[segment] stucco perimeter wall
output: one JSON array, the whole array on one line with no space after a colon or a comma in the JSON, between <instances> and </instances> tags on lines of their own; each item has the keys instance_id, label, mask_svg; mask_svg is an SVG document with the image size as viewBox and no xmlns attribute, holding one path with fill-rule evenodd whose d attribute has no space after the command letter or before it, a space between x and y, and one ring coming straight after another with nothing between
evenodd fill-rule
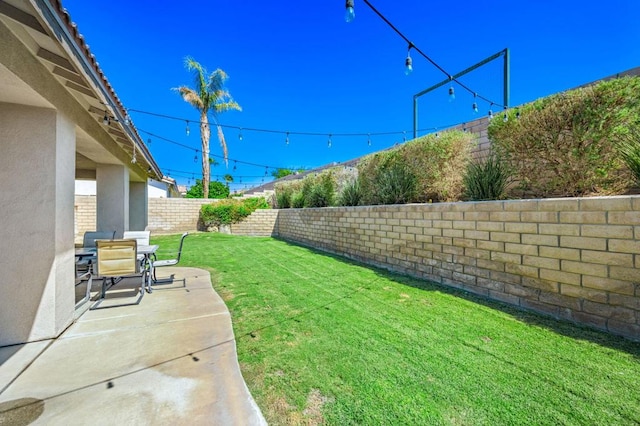
<instances>
[{"instance_id":1,"label":"stucco perimeter wall","mask_svg":"<svg viewBox=\"0 0 640 426\"><path fill-rule=\"evenodd\" d=\"M640 196L623 197L427 204L420 205L378 206L279 210L276 227L280 238L316 248L391 270L434 281L444 285L462 289L517 306L586 325L640 341Z\"/></svg>"},{"instance_id":2,"label":"stucco perimeter wall","mask_svg":"<svg viewBox=\"0 0 640 426\"><path fill-rule=\"evenodd\" d=\"M198 230L199 211L202 205L214 202L213 199L164 198L163 198L149 198L148 202L148 222L147 229L153 233L162 234L177 233Z\"/></svg>"}]
</instances>

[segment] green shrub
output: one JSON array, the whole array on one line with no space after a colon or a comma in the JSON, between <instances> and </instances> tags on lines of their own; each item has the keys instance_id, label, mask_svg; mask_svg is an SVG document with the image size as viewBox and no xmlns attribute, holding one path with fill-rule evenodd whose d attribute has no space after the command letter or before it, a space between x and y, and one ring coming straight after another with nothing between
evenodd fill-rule
<instances>
[{"instance_id":1,"label":"green shrub","mask_svg":"<svg viewBox=\"0 0 640 426\"><path fill-rule=\"evenodd\" d=\"M416 200L417 181L416 177L410 169L400 162L392 162L383 167L378 173L376 181L377 186L376 191L376 201L381 204L402 204L409 203Z\"/></svg>"},{"instance_id":2,"label":"green shrub","mask_svg":"<svg viewBox=\"0 0 640 426\"><path fill-rule=\"evenodd\" d=\"M464 180L466 197L471 200L498 200L504 198L509 180L509 173L505 164L495 154L491 154L487 159L479 161L475 161L469 164Z\"/></svg>"},{"instance_id":3,"label":"green shrub","mask_svg":"<svg viewBox=\"0 0 640 426\"><path fill-rule=\"evenodd\" d=\"M304 208L305 206L305 197L302 191L298 191L300 192L296 192L292 195L291 202L291 207L294 208Z\"/></svg>"},{"instance_id":4,"label":"green shrub","mask_svg":"<svg viewBox=\"0 0 640 426\"><path fill-rule=\"evenodd\" d=\"M220 182L216 181L209 181L209 198L222 199L228 197L230 192L229 188L224 184ZM204 196L202 181L200 179L196 179L196 183L190 187L185 196L185 198L203 198Z\"/></svg>"},{"instance_id":5,"label":"green shrub","mask_svg":"<svg viewBox=\"0 0 640 426\"><path fill-rule=\"evenodd\" d=\"M292 191L288 189L284 189L276 192L276 208L281 209L291 208L291 205Z\"/></svg>"},{"instance_id":6,"label":"green shrub","mask_svg":"<svg viewBox=\"0 0 640 426\"><path fill-rule=\"evenodd\" d=\"M362 199L362 193L358 179L353 179L353 180L345 184L341 192L338 200L338 204L342 206L358 206Z\"/></svg>"},{"instance_id":7,"label":"green shrub","mask_svg":"<svg viewBox=\"0 0 640 426\"><path fill-rule=\"evenodd\" d=\"M473 135L458 131L443 132L439 137L430 135L419 138L389 150L365 157L358 165L358 176L362 191L364 204L382 204L388 202L409 202L454 201L460 199L464 190L463 179L467 165L471 158L471 149L473 145ZM393 191L386 195L385 191Z\"/></svg>"},{"instance_id":8,"label":"green shrub","mask_svg":"<svg viewBox=\"0 0 640 426\"><path fill-rule=\"evenodd\" d=\"M200 220L206 227L211 226L215 226L226 225L240 222L252 213L257 209L269 208L268 204L264 198L259 197L255 197L241 200L231 199L221 200L215 203L203 205L200 211Z\"/></svg>"},{"instance_id":9,"label":"green shrub","mask_svg":"<svg viewBox=\"0 0 640 426\"><path fill-rule=\"evenodd\" d=\"M493 148L514 172L513 176L518 185L519 197L581 196L593 194L610 194L624 192L631 183L629 171L615 148L617 141L632 128L636 128L640 120L640 79L635 77L610 80L591 86L544 98L519 108L520 118L516 120L515 111L509 111L509 120L505 122L499 119L491 122L488 130Z\"/></svg>"},{"instance_id":10,"label":"green shrub","mask_svg":"<svg viewBox=\"0 0 640 426\"><path fill-rule=\"evenodd\" d=\"M275 196L278 208L288 208L283 206L287 206L295 208L310 207L325 207L334 205L336 202L336 193L341 193L345 186L357 178L357 169L354 167L340 166L326 169L319 173L308 174L304 178L288 180L276 183L275 188Z\"/></svg>"},{"instance_id":11,"label":"green shrub","mask_svg":"<svg viewBox=\"0 0 640 426\"><path fill-rule=\"evenodd\" d=\"M327 207L333 205L335 194L335 186L332 174L330 173L322 173L314 178L309 180L309 185L303 185L303 191L308 188L307 192L305 194L305 207Z\"/></svg>"}]
</instances>

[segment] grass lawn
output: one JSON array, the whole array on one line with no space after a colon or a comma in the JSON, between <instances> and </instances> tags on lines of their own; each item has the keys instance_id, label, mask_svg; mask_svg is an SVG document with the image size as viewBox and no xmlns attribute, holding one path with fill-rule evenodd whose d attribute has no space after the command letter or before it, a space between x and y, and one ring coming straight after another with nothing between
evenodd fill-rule
<instances>
[{"instance_id":1,"label":"grass lawn","mask_svg":"<svg viewBox=\"0 0 640 426\"><path fill-rule=\"evenodd\" d=\"M399 424L403 425L444 424L592 424L640 424L640 344L559 322L425 282L354 263L274 239L202 233L187 237L181 265L209 269L215 290L224 298L231 312L241 368L248 387L270 424ZM153 238L162 247L177 247L179 235Z\"/></svg>"}]
</instances>

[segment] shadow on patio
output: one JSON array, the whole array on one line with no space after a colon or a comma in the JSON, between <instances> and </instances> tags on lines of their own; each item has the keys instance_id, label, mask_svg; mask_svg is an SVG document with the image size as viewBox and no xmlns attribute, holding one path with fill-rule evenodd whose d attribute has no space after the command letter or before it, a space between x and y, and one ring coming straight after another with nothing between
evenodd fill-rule
<instances>
[{"instance_id":1,"label":"shadow on patio","mask_svg":"<svg viewBox=\"0 0 640 426\"><path fill-rule=\"evenodd\" d=\"M229 313L223 301L212 289L209 273L197 268L170 268L175 277L173 283L155 286L153 294L147 294L139 305L117 307L86 312L57 339L0 349L0 424L27 424L34 422L45 424L135 423L218 424L264 424L264 419L246 387L237 363L235 342ZM130 278L118 284L114 296L132 295L139 286L139 278Z\"/></svg>"}]
</instances>

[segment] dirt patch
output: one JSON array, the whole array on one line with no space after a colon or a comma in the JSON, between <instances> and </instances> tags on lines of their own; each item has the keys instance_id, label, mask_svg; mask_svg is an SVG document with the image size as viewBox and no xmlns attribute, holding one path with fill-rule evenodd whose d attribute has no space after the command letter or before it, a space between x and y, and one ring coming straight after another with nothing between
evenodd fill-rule
<instances>
[{"instance_id":1,"label":"dirt patch","mask_svg":"<svg viewBox=\"0 0 640 426\"><path fill-rule=\"evenodd\" d=\"M324 424L324 418L322 414L322 410L323 406L327 403L333 402L333 398L330 398L322 395L318 389L312 389L308 396L306 404L306 408L303 410L303 414L309 422L305 424L313 425Z\"/></svg>"}]
</instances>

